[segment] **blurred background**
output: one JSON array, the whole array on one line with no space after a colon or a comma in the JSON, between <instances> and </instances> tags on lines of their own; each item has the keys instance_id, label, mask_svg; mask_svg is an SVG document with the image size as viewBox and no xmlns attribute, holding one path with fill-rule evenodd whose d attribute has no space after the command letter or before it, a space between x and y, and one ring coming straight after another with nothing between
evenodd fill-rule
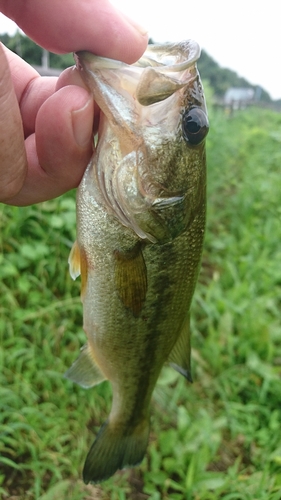
<instances>
[{"instance_id":1,"label":"blurred background","mask_svg":"<svg viewBox=\"0 0 281 500\"><path fill-rule=\"evenodd\" d=\"M281 97L279 59L280 31L277 25L276 2L268 1L262 8L252 2L205 2L190 5L178 0L166 5L159 1L141 2L115 1L122 9L149 28L150 36L154 42L195 38L204 50L198 64L203 82L209 111L210 131L207 140L208 177L208 214L202 268L192 307L192 369L194 384L190 384L168 367L164 368L152 400L150 441L146 456L140 467L115 474L113 478L98 486L85 486L81 481L81 472L86 454L101 424L107 417L111 402L111 388L106 382L88 392L63 378L63 374L74 360L86 339L82 328L82 309L79 296L81 284L72 281L68 274L67 258L75 236L75 191L54 200L25 208L0 205L0 499L69 500L183 500L280 500L281 482L281 246L280 172L281 168ZM61 56L45 53L1 16L0 21L1 41L45 74L56 74L73 63L72 54Z\"/></svg>"},{"instance_id":2,"label":"blurred background","mask_svg":"<svg viewBox=\"0 0 281 500\"><path fill-rule=\"evenodd\" d=\"M112 0L112 3L148 29L150 38L155 42L176 41L192 38L196 40L204 50L221 66L233 70L240 76L248 80L251 85L260 85L270 96L272 100L281 99L281 78L278 51L280 46L281 38L277 5L275 0L268 0L265 5L257 4L241 0L228 4L221 0L202 0L197 4L180 0L174 0L170 2L163 2L159 0L145 0L132 2L128 0ZM17 28L13 23L2 15L0 15L0 33L14 34Z\"/></svg>"}]
</instances>

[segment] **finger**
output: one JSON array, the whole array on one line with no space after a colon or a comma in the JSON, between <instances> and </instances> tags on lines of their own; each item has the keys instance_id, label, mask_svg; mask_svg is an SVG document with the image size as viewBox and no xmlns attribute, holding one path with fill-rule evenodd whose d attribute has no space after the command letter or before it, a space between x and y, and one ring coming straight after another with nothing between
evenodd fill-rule
<instances>
[{"instance_id":1,"label":"finger","mask_svg":"<svg viewBox=\"0 0 281 500\"><path fill-rule=\"evenodd\" d=\"M30 135L25 142L28 162L29 166L24 185L16 197L11 198L7 202L14 205L26 205L46 200L60 195L70 189L77 187L92 153L93 100L85 89L74 86L68 86L59 90L43 103L37 114L35 129L35 134Z\"/></svg>"},{"instance_id":2,"label":"finger","mask_svg":"<svg viewBox=\"0 0 281 500\"><path fill-rule=\"evenodd\" d=\"M35 121L38 111L44 102L57 90L68 85L75 85L80 86L88 90L78 71L74 66L63 71L59 77L41 77L35 69L6 47L2 46L10 67L10 71L15 93L20 106L25 137L34 132L35 126ZM98 111L94 117L98 119Z\"/></svg>"},{"instance_id":3,"label":"finger","mask_svg":"<svg viewBox=\"0 0 281 500\"><path fill-rule=\"evenodd\" d=\"M56 90L68 85L74 85L84 87L88 92L89 90L87 86L75 66L73 66L63 71L57 80L56 85ZM97 133L98 129L99 120L100 114L100 110L96 102L94 100L94 115L93 134Z\"/></svg>"},{"instance_id":4,"label":"finger","mask_svg":"<svg viewBox=\"0 0 281 500\"><path fill-rule=\"evenodd\" d=\"M22 93L20 101L20 109L22 117L25 138L34 132L37 115L38 111L46 100L53 95L56 89L57 81L57 77L42 77L38 76L29 82Z\"/></svg>"},{"instance_id":5,"label":"finger","mask_svg":"<svg viewBox=\"0 0 281 500\"><path fill-rule=\"evenodd\" d=\"M40 77L36 70L14 53L5 47L2 46L9 64L12 82L17 100L19 104L20 110L22 117L23 127L25 138L34 131L36 115L38 110L46 99L52 95L55 91L57 83L57 77ZM10 81L7 88L11 88L11 81Z\"/></svg>"},{"instance_id":6,"label":"finger","mask_svg":"<svg viewBox=\"0 0 281 500\"><path fill-rule=\"evenodd\" d=\"M21 117L16 95L13 88L8 62L1 44L0 45L0 107L1 111L0 116L0 201L4 202L8 198L14 196L20 189L24 181L27 169L27 163L24 144L24 138Z\"/></svg>"},{"instance_id":7,"label":"finger","mask_svg":"<svg viewBox=\"0 0 281 500\"><path fill-rule=\"evenodd\" d=\"M29 36L48 50L61 53L82 50L88 50L96 54L121 60L128 63L135 62L143 53L147 44L147 36L146 31L135 23L131 21L116 8L110 4L108 0L69 0L65 2L59 2L55 0L49 0L45 2L38 2L38 0L0 0L0 10L18 24L25 32Z\"/></svg>"}]
</instances>

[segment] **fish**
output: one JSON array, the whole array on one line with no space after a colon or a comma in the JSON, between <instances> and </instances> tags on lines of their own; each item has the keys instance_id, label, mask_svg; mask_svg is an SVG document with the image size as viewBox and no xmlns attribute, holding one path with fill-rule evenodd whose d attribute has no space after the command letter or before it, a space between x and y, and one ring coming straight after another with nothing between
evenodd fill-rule
<instances>
[{"instance_id":1,"label":"fish","mask_svg":"<svg viewBox=\"0 0 281 500\"><path fill-rule=\"evenodd\" d=\"M206 160L205 141L209 128L205 98L196 63L200 55L200 47L195 41L188 40L177 43L152 44L135 64L130 65L83 51L75 53L76 66L83 80L92 93L100 109L100 119L95 151L77 190L77 237L69 257L70 274L74 280L81 274L81 298L83 305L83 326L87 336L87 344L82 348L78 358L64 375L86 389L108 380L112 386L112 407L108 418L99 431L87 455L83 471L84 483L98 483L110 477L118 470L140 464L146 452L150 430L150 405L152 394L163 365L168 363L188 380L192 381L190 362L190 307L200 267L205 225L206 201Z\"/></svg>"}]
</instances>

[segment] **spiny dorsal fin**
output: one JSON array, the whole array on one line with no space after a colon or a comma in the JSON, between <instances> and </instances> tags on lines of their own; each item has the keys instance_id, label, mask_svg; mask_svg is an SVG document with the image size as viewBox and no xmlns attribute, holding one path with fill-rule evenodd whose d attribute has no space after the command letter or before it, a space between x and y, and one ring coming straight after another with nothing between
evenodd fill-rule
<instances>
[{"instance_id":1,"label":"spiny dorsal fin","mask_svg":"<svg viewBox=\"0 0 281 500\"><path fill-rule=\"evenodd\" d=\"M190 344L190 314L188 314L181 331L177 341L172 350L169 356L168 361L173 368L181 374L188 380L192 382L191 368L190 363L190 353L191 349Z\"/></svg>"},{"instance_id":2,"label":"spiny dorsal fin","mask_svg":"<svg viewBox=\"0 0 281 500\"><path fill-rule=\"evenodd\" d=\"M78 384L84 388L89 388L99 384L105 379L105 377L100 370L96 364L94 360L89 346L86 343L81 349L79 357L77 359L67 371L64 375L66 378Z\"/></svg>"},{"instance_id":3,"label":"spiny dorsal fin","mask_svg":"<svg viewBox=\"0 0 281 500\"><path fill-rule=\"evenodd\" d=\"M130 309L136 317L140 314L146 296L147 288L147 274L146 265L143 256L141 242L134 247L134 248L127 252L121 252L117 250L114 252L115 262L115 282L119 296L124 306Z\"/></svg>"}]
</instances>

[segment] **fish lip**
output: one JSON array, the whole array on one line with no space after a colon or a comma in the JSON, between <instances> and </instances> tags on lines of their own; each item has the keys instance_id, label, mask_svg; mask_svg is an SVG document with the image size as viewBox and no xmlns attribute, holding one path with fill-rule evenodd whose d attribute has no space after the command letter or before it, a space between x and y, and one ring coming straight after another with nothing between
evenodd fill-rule
<instances>
[{"instance_id":1,"label":"fish lip","mask_svg":"<svg viewBox=\"0 0 281 500\"><path fill-rule=\"evenodd\" d=\"M118 69L128 67L144 70L146 68L152 68L162 73L171 72L181 72L187 69L196 63L200 56L201 50L199 44L195 41L190 39L185 41L181 42L148 45L147 49L142 57L133 64L130 65L121 61L100 56L94 54L85 50L74 52L74 57L77 69L81 71L85 69L90 65L94 70L105 69ZM157 57L158 51L163 53L163 47L169 55L166 63L161 62L159 56ZM174 48L177 48L177 57L170 54ZM179 58L178 55L180 49L182 61L176 62Z\"/></svg>"},{"instance_id":2,"label":"fish lip","mask_svg":"<svg viewBox=\"0 0 281 500\"><path fill-rule=\"evenodd\" d=\"M142 67L148 67L152 66L154 68L159 72L180 72L184 71L196 63L200 56L201 50L199 45L194 39L189 39L184 41L172 43L168 42L164 44L153 44L149 45L146 51L142 57L134 64L138 67L142 63ZM152 54L157 53L157 51L163 52L165 49L168 55L168 60L172 63L160 64L143 64L147 59L151 62L157 62L157 58L147 56L147 54ZM178 63L176 62L179 58L178 53L180 53L182 59ZM171 55L175 49L176 55ZM171 61L174 56L175 64Z\"/></svg>"},{"instance_id":3,"label":"fish lip","mask_svg":"<svg viewBox=\"0 0 281 500\"><path fill-rule=\"evenodd\" d=\"M76 64L76 68L80 71L82 70L89 69L88 66L91 66L91 68L96 70L108 68L106 69L118 69L123 68L127 66L130 67L135 65L129 65L123 62L94 54L88 51L82 50L84 51L79 51L72 53Z\"/></svg>"},{"instance_id":4,"label":"fish lip","mask_svg":"<svg viewBox=\"0 0 281 500\"><path fill-rule=\"evenodd\" d=\"M73 55L75 63L76 66L78 70L82 69L81 61L80 58L85 51L77 51L79 52L74 52Z\"/></svg>"}]
</instances>

